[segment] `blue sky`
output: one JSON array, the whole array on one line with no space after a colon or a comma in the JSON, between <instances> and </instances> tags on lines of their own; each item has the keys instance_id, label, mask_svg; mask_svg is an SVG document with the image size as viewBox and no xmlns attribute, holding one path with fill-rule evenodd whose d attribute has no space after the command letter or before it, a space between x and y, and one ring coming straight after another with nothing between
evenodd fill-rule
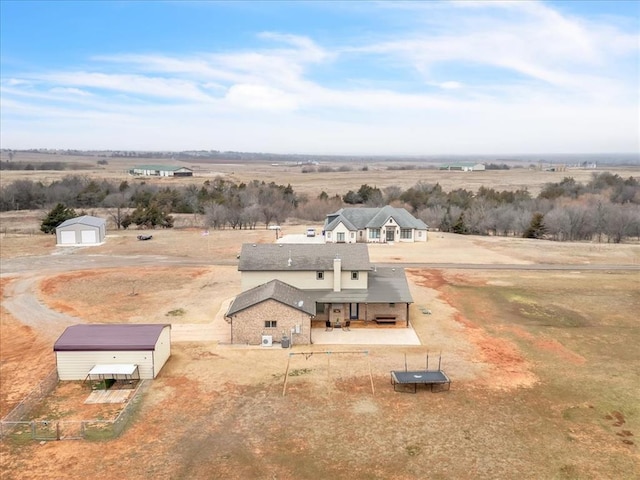
<instances>
[{"instance_id":1,"label":"blue sky","mask_svg":"<svg viewBox=\"0 0 640 480\"><path fill-rule=\"evenodd\" d=\"M42 2L0 0L0 140L2 148L49 148L153 150L208 150L351 155L367 154L396 155L638 152L640 148L640 1L563 1L299 2L111 1Z\"/></svg>"}]
</instances>

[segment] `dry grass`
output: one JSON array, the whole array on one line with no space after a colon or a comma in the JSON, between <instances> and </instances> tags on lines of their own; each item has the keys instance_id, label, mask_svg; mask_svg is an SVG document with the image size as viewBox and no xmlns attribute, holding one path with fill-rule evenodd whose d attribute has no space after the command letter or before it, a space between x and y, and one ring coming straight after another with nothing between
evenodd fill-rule
<instances>
[{"instance_id":1,"label":"dry grass","mask_svg":"<svg viewBox=\"0 0 640 480\"><path fill-rule=\"evenodd\" d=\"M2 479L95 478L224 478L479 479L485 478L632 479L640 469L638 438L640 434L639 384L640 336L636 318L640 305L640 282L637 271L518 271L446 270L412 268L407 273L414 302L409 313L424 347L365 347L368 356L332 357L330 374L324 346L303 347L315 355L294 357L287 397L282 397L283 376L289 350L221 346L214 343L174 343L171 358L146 395L137 418L119 439L103 442L50 442L43 444L0 444ZM138 242L135 231L111 232L105 246L63 251L82 265L96 258L113 260L110 268L73 271L39 270L39 255L60 254L51 237L40 235L3 235L1 259L18 258L25 269L2 278L3 302L14 292L15 281L32 276L41 277L39 299L51 307L93 321L160 321L206 323L228 297L239 291L239 275L234 266L240 242L273 242L272 231L220 231L203 238L198 228L154 232L152 241ZM373 246L370 254L373 262L496 263L638 264L640 249L637 245L560 244L527 240L433 234L428 244ZM3 309L0 318L0 404L4 413L53 363L51 338L20 323ZM454 381L450 392L437 394L420 391L415 395L395 393L389 384L388 370L403 368L405 353L411 367L423 365L426 351L443 353L444 368ZM47 405L64 417L81 418L92 413L70 389L58 392ZM368 378L370 363L376 393L372 396ZM167 313L182 308L184 315L167 318ZM425 316L420 307L428 307L433 314ZM170 268L163 258L176 261Z\"/></svg>"}]
</instances>

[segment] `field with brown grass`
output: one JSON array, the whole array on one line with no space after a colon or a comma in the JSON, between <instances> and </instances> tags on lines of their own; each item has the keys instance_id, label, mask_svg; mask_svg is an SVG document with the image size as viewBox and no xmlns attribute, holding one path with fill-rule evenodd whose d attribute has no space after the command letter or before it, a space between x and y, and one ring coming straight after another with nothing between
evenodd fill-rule
<instances>
[{"instance_id":1,"label":"field with brown grass","mask_svg":"<svg viewBox=\"0 0 640 480\"><path fill-rule=\"evenodd\" d=\"M323 190L329 195L343 195L350 190L357 191L361 185L366 184L382 189L394 185L407 190L419 181L431 184L439 183L446 192L459 188L464 188L476 192L480 186L493 187L496 191L526 189L535 197L547 183L559 182L566 177L572 177L578 182L587 183L593 174L608 171L624 178L639 175L639 167L608 167L601 169L568 168L562 171L544 171L525 163L518 163L508 170L489 170L477 172L443 171L438 169L441 163L372 161L368 162L322 162L322 166L334 170L330 172L317 172L318 166L313 166L316 172L304 173L302 166L288 164L286 160L275 165L269 162L258 162L247 164L229 162L201 163L162 159L107 158L108 165L97 165L97 157L21 153L13 160L25 163L58 161L83 166L83 170L73 171L66 170L54 171L2 171L2 184L19 179L27 179L47 184L71 174L85 175L94 178L122 181L156 183L167 185L194 184L200 186L206 181L219 176L236 183L249 182L256 180L281 184L291 184L295 192L315 197ZM146 164L183 166L193 170L195 176L176 178L132 177L127 173L133 166ZM347 166L349 171L338 171Z\"/></svg>"},{"instance_id":2,"label":"field with brown grass","mask_svg":"<svg viewBox=\"0 0 640 480\"><path fill-rule=\"evenodd\" d=\"M296 346L292 351L314 354L292 356L286 396L281 395L290 350L224 345L214 341L175 341L170 359L146 393L133 422L118 439L105 441L1 442L0 470L4 479L94 478L99 479L306 479L329 478L372 479L635 479L640 468L640 327L636 316L640 308L640 246L570 243L432 233L427 244L370 247L372 262L410 263L407 274L414 302L410 310L411 322L423 346ZM2 307L0 311L0 412L3 417L55 364L51 345L67 324L30 313L48 310L88 322L161 322L208 327L241 287L235 259L242 242L273 242L271 231L213 231L205 238L198 227L156 231L151 242L136 241L136 231L110 231L105 246L60 250L54 238L37 233L37 214L23 233L3 234L0 240ZM442 353L443 368L453 380L450 392L395 393L389 382L389 370L423 366L428 351L432 359ZM114 413L81 403L86 392L62 385L34 414L41 418L83 418ZM321 187L357 189L361 183L401 181L382 170L378 178L371 169L342 182L343 177L283 172L277 178L300 190L317 191ZM458 187L472 188L471 173L424 171L428 174L455 176ZM237 178L267 175L272 167L240 172L237 167L220 166ZM284 225L284 233L301 233L303 225ZM2 223L21 221L19 215L0 215ZM368 352L328 356L325 350ZM405 182L416 181L416 172L408 172ZM552 265L556 269L530 269L537 265Z\"/></svg>"}]
</instances>

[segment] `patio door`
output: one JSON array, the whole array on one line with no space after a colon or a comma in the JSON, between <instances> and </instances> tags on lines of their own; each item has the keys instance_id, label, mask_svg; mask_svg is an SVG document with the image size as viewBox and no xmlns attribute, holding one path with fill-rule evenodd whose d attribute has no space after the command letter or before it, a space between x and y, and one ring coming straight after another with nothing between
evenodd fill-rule
<instances>
[{"instance_id":1,"label":"patio door","mask_svg":"<svg viewBox=\"0 0 640 480\"><path fill-rule=\"evenodd\" d=\"M359 304L357 303L351 303L349 306L349 316L350 320L357 320L359 316Z\"/></svg>"}]
</instances>

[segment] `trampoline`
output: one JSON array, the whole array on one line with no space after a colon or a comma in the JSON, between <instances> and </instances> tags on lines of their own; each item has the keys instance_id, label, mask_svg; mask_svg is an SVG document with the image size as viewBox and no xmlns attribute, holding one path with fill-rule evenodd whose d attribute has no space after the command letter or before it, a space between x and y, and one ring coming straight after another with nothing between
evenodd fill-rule
<instances>
[{"instance_id":1,"label":"trampoline","mask_svg":"<svg viewBox=\"0 0 640 480\"><path fill-rule=\"evenodd\" d=\"M442 386L442 390L449 390L451 381L443 371L439 370L417 370L415 371L391 371L391 382L394 387L394 391L399 391L396 386L401 385L413 386L413 393L417 393L417 387L420 383L430 387L431 391L434 391L434 385ZM403 392L408 390L399 390Z\"/></svg>"},{"instance_id":2,"label":"trampoline","mask_svg":"<svg viewBox=\"0 0 640 480\"><path fill-rule=\"evenodd\" d=\"M409 389L398 390L398 385L413 386L413 393L417 393L417 386L422 384L430 388L433 393L435 385L440 387L438 391L450 390L451 379L441 370L442 356L439 354L438 363L438 369L429 369L429 354L427 351L426 360L426 368L423 370L408 370L407 365L407 358L405 353L405 370L399 370L391 371L391 382L395 391L412 391Z\"/></svg>"}]
</instances>

